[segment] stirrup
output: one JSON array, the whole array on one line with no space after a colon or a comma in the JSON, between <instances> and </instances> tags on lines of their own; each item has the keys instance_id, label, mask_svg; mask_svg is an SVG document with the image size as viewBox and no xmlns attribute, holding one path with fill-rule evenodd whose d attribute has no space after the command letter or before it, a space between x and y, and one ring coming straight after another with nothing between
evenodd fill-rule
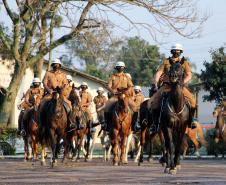
<instances>
[{"instance_id":1,"label":"stirrup","mask_svg":"<svg viewBox=\"0 0 226 185\"><path fill-rule=\"evenodd\" d=\"M157 131L156 125L151 125L151 127L149 129L149 133L151 134Z\"/></svg>"},{"instance_id":2,"label":"stirrup","mask_svg":"<svg viewBox=\"0 0 226 185\"><path fill-rule=\"evenodd\" d=\"M26 137L26 132L23 128L20 133L20 135L24 137L25 135Z\"/></svg>"}]
</instances>

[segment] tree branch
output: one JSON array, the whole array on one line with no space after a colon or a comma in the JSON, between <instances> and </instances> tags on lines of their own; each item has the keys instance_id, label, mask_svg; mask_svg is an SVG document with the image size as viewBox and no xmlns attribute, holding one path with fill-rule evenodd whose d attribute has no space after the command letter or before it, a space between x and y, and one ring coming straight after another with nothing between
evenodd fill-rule
<instances>
[{"instance_id":1,"label":"tree branch","mask_svg":"<svg viewBox=\"0 0 226 185\"><path fill-rule=\"evenodd\" d=\"M2 29L0 29L0 38L2 42L7 49L7 50L11 50L11 45L8 41L8 39L6 35L4 33Z\"/></svg>"},{"instance_id":2,"label":"tree branch","mask_svg":"<svg viewBox=\"0 0 226 185\"><path fill-rule=\"evenodd\" d=\"M39 52L36 56L32 56L28 61L29 66L30 65L33 65L35 62L39 60L44 56L51 50L57 47L70 40L74 37L78 35L79 35L80 31L83 29L83 25L86 17L89 11L94 4L94 2L93 1L89 1L85 7L82 12L78 23L75 29L70 33L63 36L55 41L47 47L40 51Z\"/></svg>"},{"instance_id":3,"label":"tree branch","mask_svg":"<svg viewBox=\"0 0 226 185\"><path fill-rule=\"evenodd\" d=\"M9 8L7 1L8 0L3 0L3 3L6 10L13 23L15 24L16 20L20 18L19 17L15 12L11 12L13 11Z\"/></svg>"}]
</instances>

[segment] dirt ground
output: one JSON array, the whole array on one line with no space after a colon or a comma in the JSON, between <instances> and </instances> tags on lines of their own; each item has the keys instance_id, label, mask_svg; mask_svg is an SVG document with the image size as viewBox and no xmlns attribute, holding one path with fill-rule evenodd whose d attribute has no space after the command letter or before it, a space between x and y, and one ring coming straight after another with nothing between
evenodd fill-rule
<instances>
[{"instance_id":1,"label":"dirt ground","mask_svg":"<svg viewBox=\"0 0 226 185\"><path fill-rule=\"evenodd\" d=\"M26 184L59 184L63 185L72 184L79 184L84 185L88 184L97 185L118 185L127 184L131 185L136 184L208 184L212 185L219 184L226 184L226 160L186 160L182 161L182 169L175 175L163 174L164 168L155 159L152 163L145 162L140 166L130 160L128 165L120 166L112 166L110 162L103 162L102 159L95 159L90 162L83 162L83 159L79 162L67 162L65 165L58 161L58 166L52 169L48 165L44 167L40 165L40 162L36 162L33 166L31 162L23 162L22 159L2 159L0 162L0 184L13 184L17 185Z\"/></svg>"}]
</instances>

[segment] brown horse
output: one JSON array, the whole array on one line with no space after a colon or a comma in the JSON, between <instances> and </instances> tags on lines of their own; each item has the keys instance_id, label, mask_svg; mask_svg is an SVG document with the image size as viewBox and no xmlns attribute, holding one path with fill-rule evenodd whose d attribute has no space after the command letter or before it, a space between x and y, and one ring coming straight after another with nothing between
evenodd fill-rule
<instances>
[{"instance_id":1,"label":"brown horse","mask_svg":"<svg viewBox=\"0 0 226 185\"><path fill-rule=\"evenodd\" d=\"M39 142L41 143L42 147L42 155L41 164L45 166L45 151L44 153L45 146L50 147L51 149L52 154L52 158L50 163L53 168L56 164L56 160L58 157L58 153L60 145L60 140L63 139L65 140L66 135L68 128L68 124L67 113L66 109L64 105L65 103L64 98L62 94L62 90L58 86L53 92L52 96L44 102L42 102L43 104L41 105L39 119L40 117L39 138Z\"/></svg>"},{"instance_id":2,"label":"brown horse","mask_svg":"<svg viewBox=\"0 0 226 185\"><path fill-rule=\"evenodd\" d=\"M197 156L199 159L200 155L198 150L202 147L200 146L204 146L207 147L207 143L203 135L203 131L201 123L197 123L196 125L197 127L193 129L187 127L185 132L185 136L184 136L181 149L182 151L183 156L184 158L186 154L189 147L188 142L189 138L191 140L194 145L195 151L194 151L196 156ZM199 140L197 138L198 136Z\"/></svg>"},{"instance_id":3,"label":"brown horse","mask_svg":"<svg viewBox=\"0 0 226 185\"><path fill-rule=\"evenodd\" d=\"M126 140L131 131L132 112L130 108L129 107L129 94L128 89L118 89L119 94L118 92L116 95L118 99L118 100L115 104L113 109L112 122L112 126L111 137L113 148L113 152L114 156L113 161L113 165L118 165L118 157L119 146L118 146L121 140L120 150L121 148L120 162L119 164L123 164L125 162L124 159L125 150Z\"/></svg>"},{"instance_id":4,"label":"brown horse","mask_svg":"<svg viewBox=\"0 0 226 185\"><path fill-rule=\"evenodd\" d=\"M42 97L41 97L37 95L33 95L32 98L32 104L33 106L29 109L27 111L24 115L23 118L23 123L26 134L23 136L24 142L25 156L25 160L27 160L29 155L29 144L31 145L32 151L33 161L38 158L37 154L38 154L37 133L38 129L38 108L40 104L41 100Z\"/></svg>"},{"instance_id":5,"label":"brown horse","mask_svg":"<svg viewBox=\"0 0 226 185\"><path fill-rule=\"evenodd\" d=\"M66 141L66 147L65 149L63 161L66 159L71 148L73 153L72 160L75 161L79 161L80 157L80 154L84 139L86 136L87 141L85 147L86 153L85 160L86 162L89 156L89 147L91 134L90 133L89 121L87 113L83 112L80 105L81 100L80 98L78 89L75 87L73 87L71 92L69 98L72 104L72 112L70 116L70 118L75 124L75 125L74 129L69 130L67 134ZM77 154L77 159L76 157Z\"/></svg>"},{"instance_id":6,"label":"brown horse","mask_svg":"<svg viewBox=\"0 0 226 185\"><path fill-rule=\"evenodd\" d=\"M223 106L220 105L216 106L213 112L213 116L216 117L215 134L215 142L217 143L221 140L226 144L226 116L223 115L222 107Z\"/></svg>"}]
</instances>

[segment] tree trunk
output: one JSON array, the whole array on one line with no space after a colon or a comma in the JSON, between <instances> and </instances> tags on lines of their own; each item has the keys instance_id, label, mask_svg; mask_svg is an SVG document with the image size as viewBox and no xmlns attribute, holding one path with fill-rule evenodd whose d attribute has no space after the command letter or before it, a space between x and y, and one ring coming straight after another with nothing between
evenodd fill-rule
<instances>
[{"instance_id":1,"label":"tree trunk","mask_svg":"<svg viewBox=\"0 0 226 185\"><path fill-rule=\"evenodd\" d=\"M20 65L18 64L20 63L16 62L13 75L9 86L8 89L7 95L4 97L2 102L0 106L0 125L8 125L12 124L11 121L11 117L12 119L11 113L14 107L15 100L20 86L22 80L26 70L26 66L24 65Z\"/></svg>"}]
</instances>

